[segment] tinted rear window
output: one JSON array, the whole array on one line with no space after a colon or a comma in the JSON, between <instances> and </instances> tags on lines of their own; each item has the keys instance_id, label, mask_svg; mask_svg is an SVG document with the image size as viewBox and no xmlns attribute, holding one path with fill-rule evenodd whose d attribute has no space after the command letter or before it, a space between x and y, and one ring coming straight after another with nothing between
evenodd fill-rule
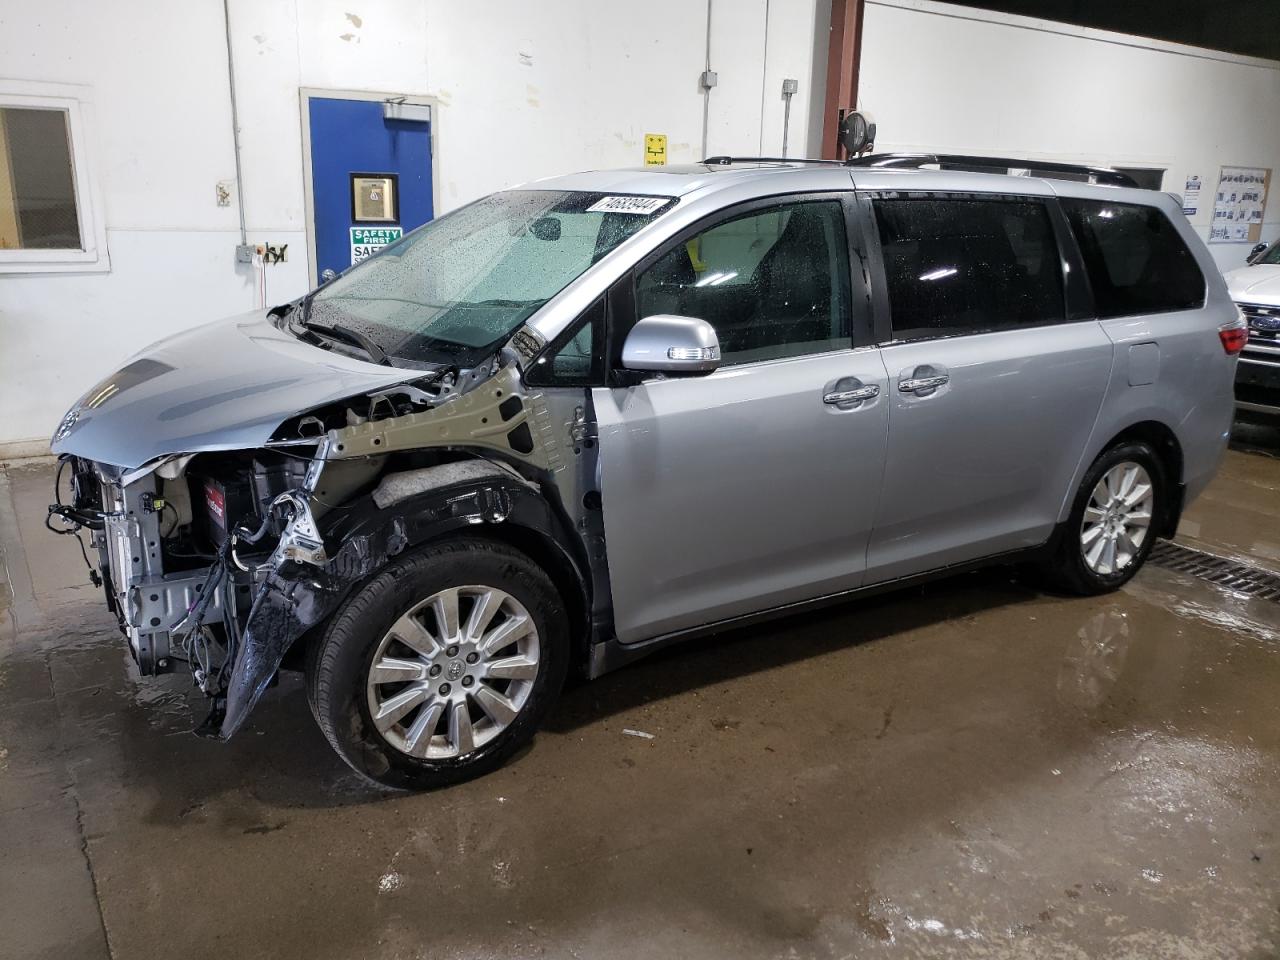
<instances>
[{"instance_id":1,"label":"tinted rear window","mask_svg":"<svg viewBox=\"0 0 1280 960\"><path fill-rule=\"evenodd\" d=\"M1196 261L1171 222L1159 209L1140 205L1066 199L1061 202L1081 248L1099 318L1199 308L1205 301L1205 281Z\"/></svg>"},{"instance_id":2,"label":"tinted rear window","mask_svg":"<svg viewBox=\"0 0 1280 960\"><path fill-rule=\"evenodd\" d=\"M876 200L876 215L885 264L894 338L909 339L969 333L1063 321L1065 316L1061 264L1049 215L1042 200L983 200L934 198Z\"/></svg>"}]
</instances>

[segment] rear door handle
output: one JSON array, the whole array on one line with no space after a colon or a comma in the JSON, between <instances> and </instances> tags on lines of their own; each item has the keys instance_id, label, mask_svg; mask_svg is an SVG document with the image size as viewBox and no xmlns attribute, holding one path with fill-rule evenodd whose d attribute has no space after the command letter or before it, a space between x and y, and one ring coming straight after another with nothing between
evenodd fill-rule
<instances>
[{"instance_id":1,"label":"rear door handle","mask_svg":"<svg viewBox=\"0 0 1280 960\"><path fill-rule=\"evenodd\" d=\"M901 392L908 393L927 390L933 390L948 383L950 379L948 375L941 374L932 376L910 378L899 381L898 388Z\"/></svg>"},{"instance_id":2,"label":"rear door handle","mask_svg":"<svg viewBox=\"0 0 1280 960\"><path fill-rule=\"evenodd\" d=\"M852 389L832 391L824 395L823 402L829 405L839 405L857 403L877 397L880 389L878 385L873 384Z\"/></svg>"}]
</instances>

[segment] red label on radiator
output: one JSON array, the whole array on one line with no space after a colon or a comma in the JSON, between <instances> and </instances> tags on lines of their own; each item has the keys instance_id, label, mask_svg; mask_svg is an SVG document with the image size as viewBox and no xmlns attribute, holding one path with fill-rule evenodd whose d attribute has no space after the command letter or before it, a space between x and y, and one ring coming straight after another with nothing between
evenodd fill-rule
<instances>
[{"instance_id":1,"label":"red label on radiator","mask_svg":"<svg viewBox=\"0 0 1280 960\"><path fill-rule=\"evenodd\" d=\"M205 490L207 507L218 524L225 529L225 497L221 490L213 486L206 486Z\"/></svg>"}]
</instances>

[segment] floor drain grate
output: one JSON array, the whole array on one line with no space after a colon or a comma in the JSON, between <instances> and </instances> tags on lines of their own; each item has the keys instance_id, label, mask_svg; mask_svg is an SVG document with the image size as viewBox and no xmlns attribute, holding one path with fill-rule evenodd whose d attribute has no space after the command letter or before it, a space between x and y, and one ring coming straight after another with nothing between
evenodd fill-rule
<instances>
[{"instance_id":1,"label":"floor drain grate","mask_svg":"<svg viewBox=\"0 0 1280 960\"><path fill-rule=\"evenodd\" d=\"M1204 552L1167 540L1159 540L1152 550L1148 560L1164 568L1194 576L1251 597L1280 602L1280 575L1245 563Z\"/></svg>"}]
</instances>

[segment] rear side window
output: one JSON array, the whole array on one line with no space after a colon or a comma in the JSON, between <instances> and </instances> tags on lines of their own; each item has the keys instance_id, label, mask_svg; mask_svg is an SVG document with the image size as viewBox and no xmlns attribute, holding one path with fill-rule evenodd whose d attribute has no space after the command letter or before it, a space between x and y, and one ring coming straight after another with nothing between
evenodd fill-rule
<instances>
[{"instance_id":1,"label":"rear side window","mask_svg":"<svg viewBox=\"0 0 1280 960\"><path fill-rule=\"evenodd\" d=\"M1098 317L1102 318L1190 309L1202 307L1205 297L1205 280L1192 254L1168 218L1156 207L1063 198L1061 202L1079 244L1093 292Z\"/></svg>"},{"instance_id":2,"label":"rear side window","mask_svg":"<svg viewBox=\"0 0 1280 960\"><path fill-rule=\"evenodd\" d=\"M874 202L885 266L894 339L919 339L1061 322L1065 317L1061 262L1047 209L1041 200L1020 200L933 198L925 199L885 199Z\"/></svg>"}]
</instances>

